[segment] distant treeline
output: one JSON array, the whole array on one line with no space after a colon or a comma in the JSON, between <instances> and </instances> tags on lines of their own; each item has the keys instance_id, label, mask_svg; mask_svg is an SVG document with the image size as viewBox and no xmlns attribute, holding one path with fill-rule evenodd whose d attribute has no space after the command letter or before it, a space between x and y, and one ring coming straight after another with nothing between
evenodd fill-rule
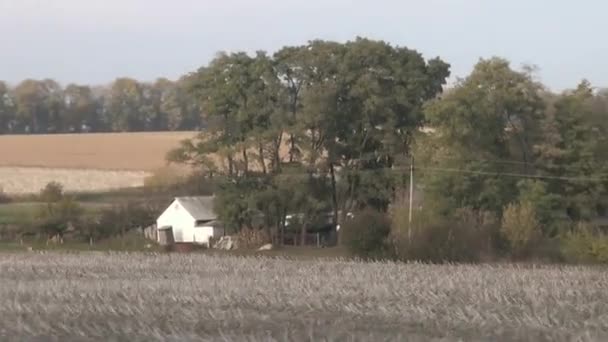
<instances>
[{"instance_id":1,"label":"distant treeline","mask_svg":"<svg viewBox=\"0 0 608 342\"><path fill-rule=\"evenodd\" d=\"M129 78L119 78L108 86L91 87L86 85L70 84L64 87L52 79L38 80L27 79L12 88L4 82L0 81L0 134L35 134L58 133L99 132L194 130L201 127L201 116L199 106L193 97L188 95L187 88L188 79L185 77L177 81L172 81L163 78L151 83L145 83Z\"/></svg>"}]
</instances>

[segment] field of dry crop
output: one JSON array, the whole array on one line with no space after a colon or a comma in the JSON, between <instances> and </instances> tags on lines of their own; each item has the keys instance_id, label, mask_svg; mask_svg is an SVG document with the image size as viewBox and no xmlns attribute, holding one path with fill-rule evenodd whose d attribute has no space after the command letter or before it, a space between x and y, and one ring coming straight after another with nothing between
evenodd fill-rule
<instances>
[{"instance_id":1,"label":"field of dry crop","mask_svg":"<svg viewBox=\"0 0 608 342\"><path fill-rule=\"evenodd\" d=\"M141 133L103 133L81 134L31 135L0 135L0 167L35 167L69 169L121 170L138 171L151 171L165 166L165 153L178 146L181 140L191 138L197 133L191 132L145 132Z\"/></svg>"},{"instance_id":2,"label":"field of dry crop","mask_svg":"<svg viewBox=\"0 0 608 342\"><path fill-rule=\"evenodd\" d=\"M362 263L347 261L291 261L279 259L216 257L205 255L97 254L71 254L3 253L0 259L0 340L115 341L182 341L205 340L242 341L308 341L315 340L408 341L451 340L484 341L608 341L608 273L604 269L553 267L520 269L513 266L433 266L416 264Z\"/></svg>"},{"instance_id":3,"label":"field of dry crop","mask_svg":"<svg viewBox=\"0 0 608 342\"><path fill-rule=\"evenodd\" d=\"M166 165L165 157L168 151L178 146L180 141L194 136L195 132L147 132L141 133L60 134L54 135L0 135L0 186L6 193L17 194L37 192L50 181L60 181L68 191L101 191L111 189L141 186L145 178L153 171Z\"/></svg>"},{"instance_id":4,"label":"field of dry crop","mask_svg":"<svg viewBox=\"0 0 608 342\"><path fill-rule=\"evenodd\" d=\"M121 171L99 170L68 169L46 168L22 168L0 167L0 185L5 192L9 194L23 194L38 193L48 183L52 181L59 182L69 191L81 192L94 191L100 191L124 188L143 186L144 180L148 173L141 171Z\"/></svg>"}]
</instances>

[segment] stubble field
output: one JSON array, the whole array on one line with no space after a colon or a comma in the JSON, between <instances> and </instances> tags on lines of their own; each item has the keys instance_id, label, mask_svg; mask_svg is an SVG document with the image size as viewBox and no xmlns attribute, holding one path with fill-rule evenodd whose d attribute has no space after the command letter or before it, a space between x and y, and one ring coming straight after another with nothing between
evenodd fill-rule
<instances>
[{"instance_id":1,"label":"stubble field","mask_svg":"<svg viewBox=\"0 0 608 342\"><path fill-rule=\"evenodd\" d=\"M71 254L3 253L0 259L0 340L113 341L191 341L195 340L254 341L354 341L454 341L603 341L608 340L608 274L604 269L565 267L517 268L513 266L434 266L417 264L361 263L350 261L292 261L280 259L223 257L204 255L129 254Z\"/></svg>"},{"instance_id":2,"label":"stubble field","mask_svg":"<svg viewBox=\"0 0 608 342\"><path fill-rule=\"evenodd\" d=\"M195 136L196 132L147 132L143 133L107 133L40 135L0 135L0 186L6 192L12 194L25 194L38 192L44 185L51 181L60 181L68 191L102 191L110 189L134 187L143 185L143 181L151 172L166 166L165 158L168 151L178 146L180 141Z\"/></svg>"}]
</instances>

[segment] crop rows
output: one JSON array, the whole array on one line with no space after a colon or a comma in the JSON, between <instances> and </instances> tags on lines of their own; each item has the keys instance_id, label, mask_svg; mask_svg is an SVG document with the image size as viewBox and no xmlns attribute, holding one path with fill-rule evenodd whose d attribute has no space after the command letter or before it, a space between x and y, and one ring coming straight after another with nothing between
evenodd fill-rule
<instances>
[{"instance_id":1,"label":"crop rows","mask_svg":"<svg viewBox=\"0 0 608 342\"><path fill-rule=\"evenodd\" d=\"M0 341L48 340L67 341L190 341L198 340L259 341L340 340L391 341L467 340L596 341L608 340L608 272L596 268L552 267L520 268L513 266L435 266L418 264L364 263L349 261L298 261L278 259L223 257L203 255L132 254L0 253Z\"/></svg>"}]
</instances>

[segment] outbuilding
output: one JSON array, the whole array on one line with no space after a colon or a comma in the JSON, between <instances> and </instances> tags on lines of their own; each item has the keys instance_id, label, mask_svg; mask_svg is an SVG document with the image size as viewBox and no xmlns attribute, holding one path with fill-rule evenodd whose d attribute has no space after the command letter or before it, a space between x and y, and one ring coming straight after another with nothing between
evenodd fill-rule
<instances>
[{"instance_id":1,"label":"outbuilding","mask_svg":"<svg viewBox=\"0 0 608 342\"><path fill-rule=\"evenodd\" d=\"M193 244L210 246L212 237L218 239L224 235L224 228L217 220L217 216L213 209L213 196L204 196L202 197L176 197L169 207L158 217L156 224L158 240L159 244L166 245L174 243L179 244Z\"/></svg>"}]
</instances>

